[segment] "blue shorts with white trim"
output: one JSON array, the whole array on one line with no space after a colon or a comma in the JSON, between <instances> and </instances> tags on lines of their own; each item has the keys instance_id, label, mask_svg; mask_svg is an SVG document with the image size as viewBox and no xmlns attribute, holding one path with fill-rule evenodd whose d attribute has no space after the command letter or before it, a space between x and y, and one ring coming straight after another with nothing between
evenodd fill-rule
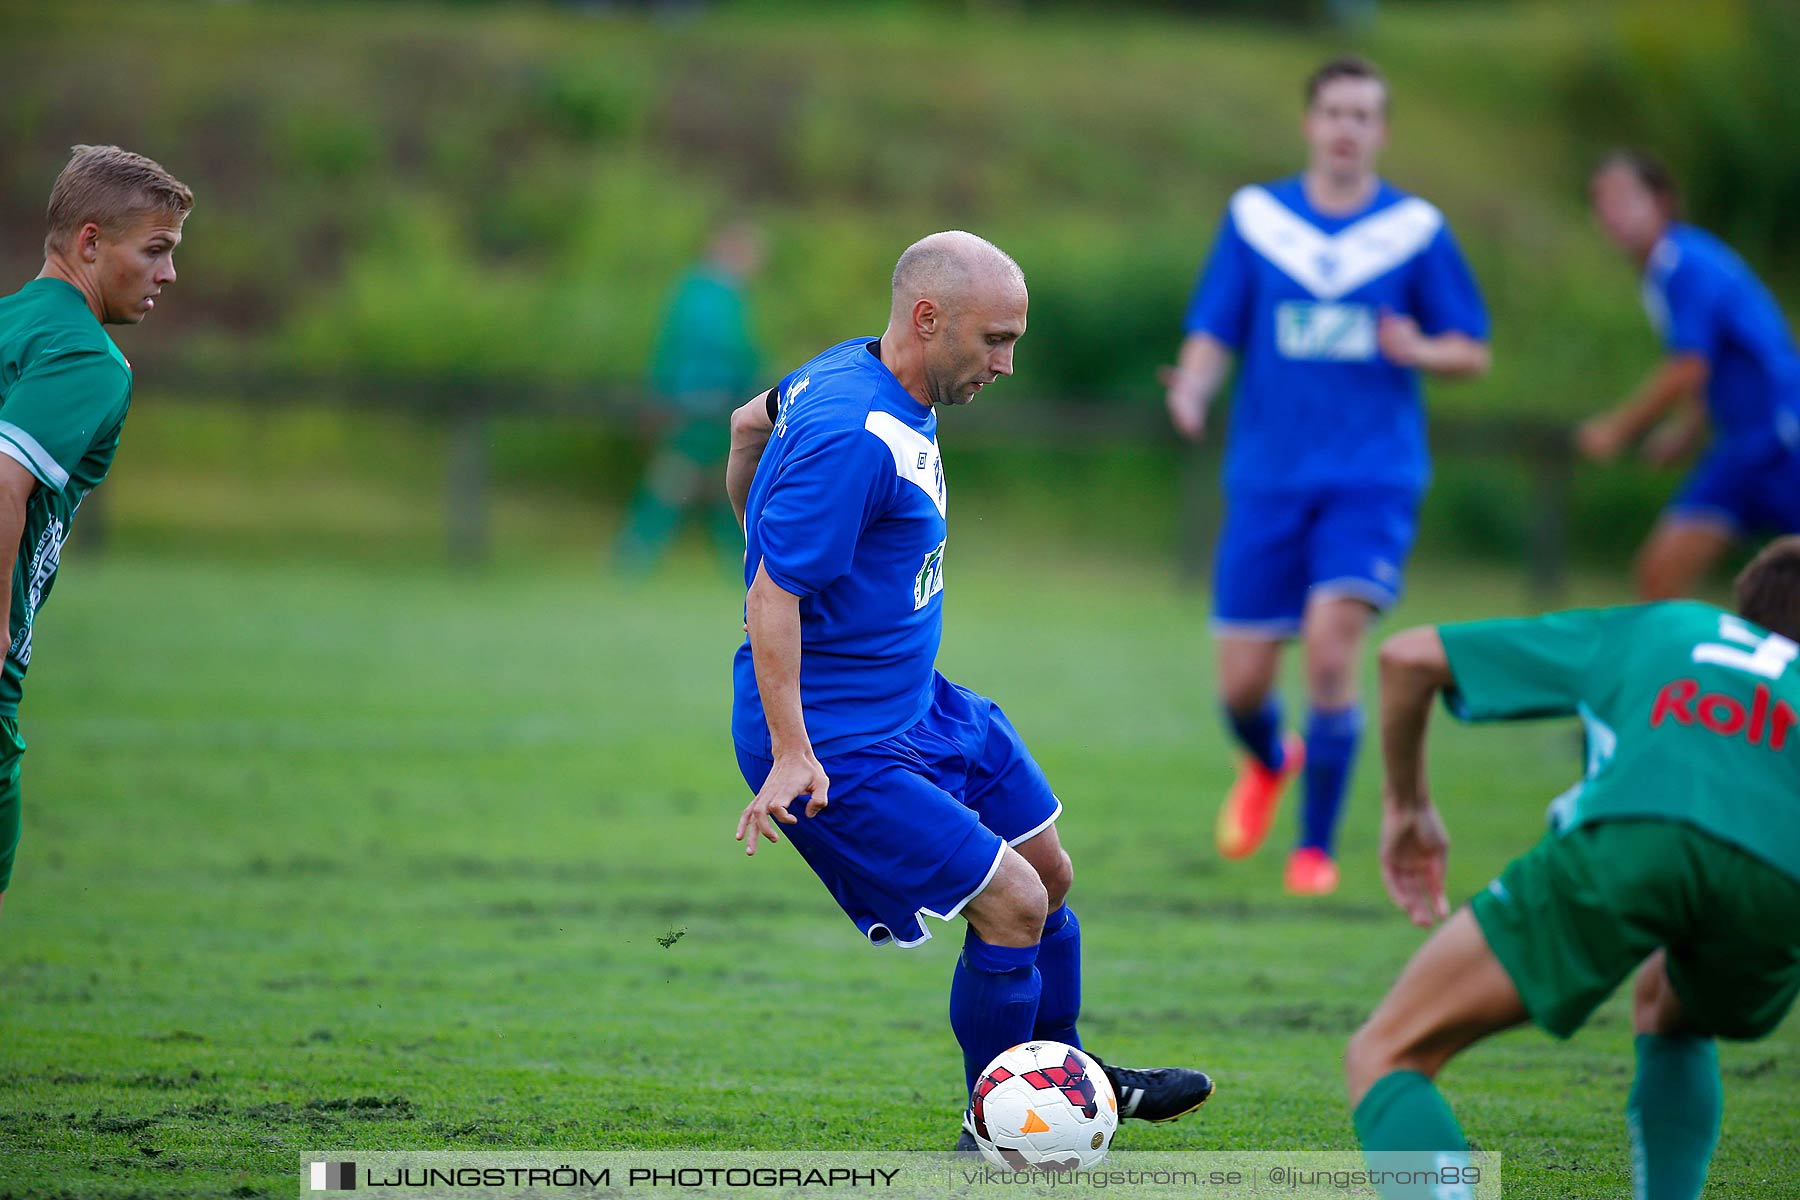
<instances>
[{"instance_id":1,"label":"blue shorts with white trim","mask_svg":"<svg viewBox=\"0 0 1800 1200\"><path fill-rule=\"evenodd\" d=\"M805 797L789 806L799 822L779 826L858 928L874 945L916 946L931 938L922 918L951 919L988 884L1006 845L1019 845L1055 822L1062 806L999 705L936 674L933 706L916 725L883 742L819 760L830 781L829 805L812 819L804 815ZM773 763L738 746L738 762L751 790L759 790Z\"/></svg>"},{"instance_id":2,"label":"blue shorts with white trim","mask_svg":"<svg viewBox=\"0 0 1800 1200\"><path fill-rule=\"evenodd\" d=\"M1740 448L1728 443L1716 446L1694 467L1664 512L1668 518L1722 524L1738 537L1800 532L1800 450L1772 442L1760 447Z\"/></svg>"},{"instance_id":3,"label":"blue shorts with white trim","mask_svg":"<svg viewBox=\"0 0 1800 1200\"><path fill-rule=\"evenodd\" d=\"M1234 489L1228 494L1226 513L1215 557L1214 590L1214 628L1218 633L1284 638L1299 632L1308 599L1315 593L1363 600L1379 611L1394 605L1401 591L1404 566L1415 538L1420 494L1412 488L1377 486L1288 491Z\"/></svg>"}]
</instances>

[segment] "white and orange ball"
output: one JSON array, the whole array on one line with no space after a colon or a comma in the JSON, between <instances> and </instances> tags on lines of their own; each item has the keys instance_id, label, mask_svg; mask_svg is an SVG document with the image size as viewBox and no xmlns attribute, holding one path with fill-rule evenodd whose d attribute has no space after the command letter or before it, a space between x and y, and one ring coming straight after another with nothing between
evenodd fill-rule
<instances>
[{"instance_id":1,"label":"white and orange ball","mask_svg":"<svg viewBox=\"0 0 1800 1200\"><path fill-rule=\"evenodd\" d=\"M1012 1171L1044 1170L1061 1172L1092 1167L1105 1157L1118 1124L1117 1099L1099 1063L1078 1049L1055 1041L1034 1041L1012 1047L995 1058L980 1075L972 1095L968 1123L985 1158L997 1167Z\"/></svg>"}]
</instances>

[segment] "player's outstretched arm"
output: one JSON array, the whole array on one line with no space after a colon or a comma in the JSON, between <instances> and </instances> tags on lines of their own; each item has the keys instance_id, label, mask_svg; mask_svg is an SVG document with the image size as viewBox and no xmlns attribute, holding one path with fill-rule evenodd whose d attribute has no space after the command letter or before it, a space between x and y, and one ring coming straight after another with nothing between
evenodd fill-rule
<instances>
[{"instance_id":1,"label":"player's outstretched arm","mask_svg":"<svg viewBox=\"0 0 1800 1200\"><path fill-rule=\"evenodd\" d=\"M747 402L732 413L730 420L731 441L726 471L726 490L741 529L745 526L748 496L756 469L774 426L768 411L774 389L770 389Z\"/></svg>"},{"instance_id":2,"label":"player's outstretched arm","mask_svg":"<svg viewBox=\"0 0 1800 1200\"><path fill-rule=\"evenodd\" d=\"M760 562L746 601L746 615L757 685L771 737L773 766L757 795L741 814L735 839L746 842L746 854L754 855L759 835L771 842L780 841L771 821L794 825L799 820L787 808L796 797L810 795L804 814L811 818L828 805L829 781L813 751L805 725L800 690L801 632L799 598L774 583Z\"/></svg>"},{"instance_id":3,"label":"player's outstretched arm","mask_svg":"<svg viewBox=\"0 0 1800 1200\"><path fill-rule=\"evenodd\" d=\"M1596 461L1609 461L1663 420L1682 402L1699 396L1709 379L1709 365L1705 356L1698 354L1676 354L1666 358L1622 404L1582 423L1575 432L1575 444L1582 454Z\"/></svg>"},{"instance_id":4,"label":"player's outstretched arm","mask_svg":"<svg viewBox=\"0 0 1800 1200\"><path fill-rule=\"evenodd\" d=\"M1381 860L1383 880L1391 899L1420 927L1428 927L1449 913L1443 884L1448 850L1448 836L1427 792L1424 755L1431 704L1438 692L1455 682L1442 641L1435 626L1411 628L1386 640L1380 651L1381 736L1384 772Z\"/></svg>"},{"instance_id":5,"label":"player's outstretched arm","mask_svg":"<svg viewBox=\"0 0 1800 1200\"><path fill-rule=\"evenodd\" d=\"M1179 434L1188 440L1199 441L1204 435L1207 414L1211 401L1229 373L1234 355L1225 343L1208 333L1198 332L1188 336L1182 344L1177 365L1159 372L1159 378L1166 390L1165 399L1172 423Z\"/></svg>"}]
</instances>

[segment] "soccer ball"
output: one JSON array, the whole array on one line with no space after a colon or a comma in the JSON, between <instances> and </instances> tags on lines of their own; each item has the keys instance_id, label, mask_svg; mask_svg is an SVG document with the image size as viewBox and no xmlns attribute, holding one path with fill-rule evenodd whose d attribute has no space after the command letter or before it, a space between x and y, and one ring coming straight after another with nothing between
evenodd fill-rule
<instances>
[{"instance_id":1,"label":"soccer ball","mask_svg":"<svg viewBox=\"0 0 1800 1200\"><path fill-rule=\"evenodd\" d=\"M1006 1049L985 1068L973 1091L967 1120L985 1159L1006 1171L1069 1171L1094 1166L1105 1156L1118 1123L1117 1102L1112 1087L1098 1063L1080 1050L1058 1041L1034 1041Z\"/></svg>"}]
</instances>

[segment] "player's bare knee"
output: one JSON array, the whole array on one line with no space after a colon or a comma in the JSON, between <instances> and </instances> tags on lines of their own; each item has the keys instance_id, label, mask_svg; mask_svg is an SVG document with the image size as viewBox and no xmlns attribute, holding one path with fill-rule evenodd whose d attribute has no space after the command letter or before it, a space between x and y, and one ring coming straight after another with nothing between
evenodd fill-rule
<instances>
[{"instance_id":1,"label":"player's bare knee","mask_svg":"<svg viewBox=\"0 0 1800 1200\"><path fill-rule=\"evenodd\" d=\"M1016 897L1005 907L996 906L978 917L972 913L969 919L980 939L992 945L1015 947L1035 946L1042 938L1044 921L1047 911L1040 890L1037 901L1034 905L1028 897Z\"/></svg>"},{"instance_id":2,"label":"player's bare knee","mask_svg":"<svg viewBox=\"0 0 1800 1200\"><path fill-rule=\"evenodd\" d=\"M1273 688L1279 661L1279 645L1255 640L1226 638L1219 643L1219 687L1221 701L1230 712L1241 714L1253 713L1262 706Z\"/></svg>"},{"instance_id":3,"label":"player's bare knee","mask_svg":"<svg viewBox=\"0 0 1800 1200\"><path fill-rule=\"evenodd\" d=\"M1047 892L1035 869L1015 851L1009 848L989 884L965 910L965 916L980 939L994 945L1029 946L1039 942L1048 911Z\"/></svg>"},{"instance_id":4,"label":"player's bare knee","mask_svg":"<svg viewBox=\"0 0 1800 1200\"><path fill-rule=\"evenodd\" d=\"M1274 687L1273 673L1247 669L1235 672L1228 672L1221 677L1220 696L1223 705L1233 714L1248 715L1257 712L1266 702Z\"/></svg>"},{"instance_id":5,"label":"player's bare knee","mask_svg":"<svg viewBox=\"0 0 1800 1200\"><path fill-rule=\"evenodd\" d=\"M1220 698L1225 707L1232 712L1242 714L1254 712L1264 703L1271 683L1258 672L1242 669L1221 671L1220 682Z\"/></svg>"},{"instance_id":6,"label":"player's bare knee","mask_svg":"<svg viewBox=\"0 0 1800 1200\"><path fill-rule=\"evenodd\" d=\"M1029 883L1020 887L1014 900L1012 915L1020 935L1029 939L1025 944L1033 943L1040 938L1049 911L1048 892L1041 881L1034 875Z\"/></svg>"},{"instance_id":7,"label":"player's bare knee","mask_svg":"<svg viewBox=\"0 0 1800 1200\"><path fill-rule=\"evenodd\" d=\"M1072 886L1073 878L1072 862L1067 852L1060 849L1048 864L1040 865L1038 870L1039 878L1045 889L1047 912L1055 910L1061 906Z\"/></svg>"}]
</instances>

